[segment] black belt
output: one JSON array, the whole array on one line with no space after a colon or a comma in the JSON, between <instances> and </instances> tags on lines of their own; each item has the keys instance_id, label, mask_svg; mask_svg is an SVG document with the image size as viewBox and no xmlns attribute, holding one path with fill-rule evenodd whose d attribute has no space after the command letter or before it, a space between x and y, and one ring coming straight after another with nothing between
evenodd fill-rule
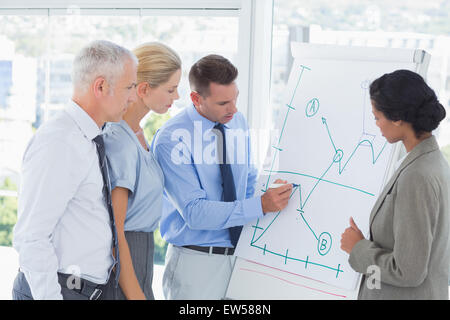
<instances>
[{"instance_id":1,"label":"black belt","mask_svg":"<svg viewBox=\"0 0 450 320\"><path fill-rule=\"evenodd\" d=\"M185 248L202 252L216 254L229 255L233 255L235 250L234 248L222 247L206 247L191 245L185 245L187 246L182 246Z\"/></svg>"},{"instance_id":2,"label":"black belt","mask_svg":"<svg viewBox=\"0 0 450 320\"><path fill-rule=\"evenodd\" d=\"M80 278L74 275L58 273L58 281L61 286L70 290L72 290L86 297L90 300L98 300L102 294L104 285L97 284L82 278ZM70 284L70 287L67 285Z\"/></svg>"}]
</instances>

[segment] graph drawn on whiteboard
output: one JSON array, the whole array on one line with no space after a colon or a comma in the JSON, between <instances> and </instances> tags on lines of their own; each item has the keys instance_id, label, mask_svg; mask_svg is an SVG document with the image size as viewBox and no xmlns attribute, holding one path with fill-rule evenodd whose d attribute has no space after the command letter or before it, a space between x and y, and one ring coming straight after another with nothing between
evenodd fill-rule
<instances>
[{"instance_id":1,"label":"graph drawn on whiteboard","mask_svg":"<svg viewBox=\"0 0 450 320\"><path fill-rule=\"evenodd\" d=\"M286 103L280 119L279 134L273 141L269 164L259 182L261 194L266 191L268 186L277 179L281 178L295 184L290 197L289 205L282 211L268 214L245 227L235 255L251 260L298 274L339 287L347 289L354 289L357 281L357 275L348 264L348 255L340 249L340 236L348 226L349 216L353 217L365 235L368 230L367 220L358 221L358 213L361 209L370 210L379 192L391 151L391 147L379 132L374 124L370 101L368 97L368 86L372 79L365 79L359 82L358 90L354 92L360 97L358 105L337 106L329 99L322 101L320 91L315 92L311 88L318 87L327 90L327 79L314 78L315 65L296 64L292 72ZM348 117L354 125L343 127L341 117ZM317 85L322 80L323 87ZM367 218L367 212L361 215Z\"/></svg>"}]
</instances>

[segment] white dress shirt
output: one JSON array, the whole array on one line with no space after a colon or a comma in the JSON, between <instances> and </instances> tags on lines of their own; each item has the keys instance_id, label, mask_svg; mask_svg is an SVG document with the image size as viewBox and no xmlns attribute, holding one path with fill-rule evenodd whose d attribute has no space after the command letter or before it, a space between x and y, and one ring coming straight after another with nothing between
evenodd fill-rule
<instances>
[{"instance_id":1,"label":"white dress shirt","mask_svg":"<svg viewBox=\"0 0 450 320\"><path fill-rule=\"evenodd\" d=\"M103 182L95 143L91 140L102 132L95 122L81 107L71 101L63 111L40 127L28 145L23 158L22 171L18 205L18 220L14 230L13 244L19 255L19 264L26 277L34 299L62 299L61 288L58 282L57 272L76 274L87 280L100 284L106 283L113 265L112 246L112 234L109 215L103 197Z\"/></svg>"}]
</instances>

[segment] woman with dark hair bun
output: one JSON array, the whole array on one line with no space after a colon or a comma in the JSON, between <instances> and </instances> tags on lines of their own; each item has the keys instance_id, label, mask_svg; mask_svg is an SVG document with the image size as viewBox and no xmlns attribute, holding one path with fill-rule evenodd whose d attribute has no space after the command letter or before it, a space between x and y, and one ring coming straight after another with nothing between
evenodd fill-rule
<instances>
[{"instance_id":1,"label":"woman with dark hair bun","mask_svg":"<svg viewBox=\"0 0 450 320\"><path fill-rule=\"evenodd\" d=\"M445 118L446 112L444 108L439 102L434 91L428 86L420 75L408 70L399 70L392 73L384 75L373 82L370 87L370 96L376 110L383 113L388 120L395 121L402 120L411 124L416 136L419 139L424 133L430 135L432 130L436 129L441 121Z\"/></svg>"},{"instance_id":2,"label":"woman with dark hair bun","mask_svg":"<svg viewBox=\"0 0 450 320\"><path fill-rule=\"evenodd\" d=\"M370 217L370 240L365 238L351 218L350 225L342 235L341 248L349 254L349 262L352 268L363 275L358 297L360 299L449 299L448 287L450 258L449 236L450 194L450 168L439 149L437 142L432 132L446 116L445 109L439 102L433 90L428 86L420 75L407 70L398 70L374 80L370 87L370 96L376 124L389 143L402 142L408 154L397 162L395 172L384 188L373 208Z\"/></svg>"}]
</instances>

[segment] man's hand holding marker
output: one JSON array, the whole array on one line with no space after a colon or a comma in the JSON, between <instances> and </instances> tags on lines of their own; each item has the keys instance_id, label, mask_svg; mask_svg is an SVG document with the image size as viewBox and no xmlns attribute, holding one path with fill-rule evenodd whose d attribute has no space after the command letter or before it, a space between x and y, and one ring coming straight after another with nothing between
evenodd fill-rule
<instances>
[{"instance_id":1,"label":"man's hand holding marker","mask_svg":"<svg viewBox=\"0 0 450 320\"><path fill-rule=\"evenodd\" d=\"M293 184L289 183L285 180L277 179L274 183L270 185L266 192L261 196L262 210L264 214L270 212L277 212L283 210L287 206L292 190L294 186Z\"/></svg>"}]
</instances>

